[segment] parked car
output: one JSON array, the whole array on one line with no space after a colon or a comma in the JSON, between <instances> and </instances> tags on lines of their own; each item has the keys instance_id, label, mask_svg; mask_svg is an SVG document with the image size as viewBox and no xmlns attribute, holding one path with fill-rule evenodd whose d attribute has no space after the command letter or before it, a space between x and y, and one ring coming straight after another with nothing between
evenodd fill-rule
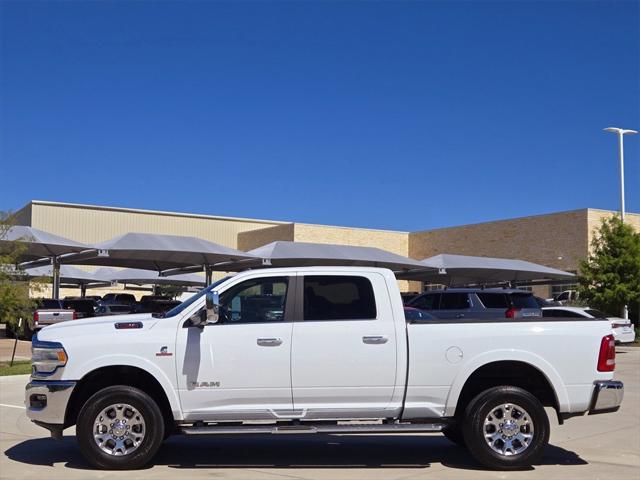
<instances>
[{"instance_id":1,"label":"parked car","mask_svg":"<svg viewBox=\"0 0 640 480\"><path fill-rule=\"evenodd\" d=\"M547 299L542 298L534 295L534 298L540 308L546 307L557 306L561 305L561 303L553 300Z\"/></svg>"},{"instance_id":2,"label":"parked car","mask_svg":"<svg viewBox=\"0 0 640 480\"><path fill-rule=\"evenodd\" d=\"M87 299L92 300L97 303L98 302L102 300L102 296L96 295L87 295L84 297L80 297Z\"/></svg>"},{"instance_id":3,"label":"parked car","mask_svg":"<svg viewBox=\"0 0 640 480\"><path fill-rule=\"evenodd\" d=\"M558 302L561 306L569 302L577 301L579 298L579 292L575 290L566 290L556 295L551 299L547 300L552 301Z\"/></svg>"},{"instance_id":4,"label":"parked car","mask_svg":"<svg viewBox=\"0 0 640 480\"><path fill-rule=\"evenodd\" d=\"M95 316L103 316L120 315L133 313L133 306L125 304L99 304L95 309Z\"/></svg>"},{"instance_id":5,"label":"parked car","mask_svg":"<svg viewBox=\"0 0 640 480\"><path fill-rule=\"evenodd\" d=\"M134 309L134 313L163 313L173 308L181 303L181 302L168 299L163 299L161 300L150 300L142 301L137 304Z\"/></svg>"},{"instance_id":6,"label":"parked car","mask_svg":"<svg viewBox=\"0 0 640 480\"><path fill-rule=\"evenodd\" d=\"M65 308L63 301L54 299L37 299L37 307L33 314L32 323L28 326L32 331L36 331L46 326L55 324L57 323L77 319L77 314L73 308ZM28 335L28 331L24 334Z\"/></svg>"},{"instance_id":7,"label":"parked car","mask_svg":"<svg viewBox=\"0 0 640 480\"><path fill-rule=\"evenodd\" d=\"M78 297L68 297L61 301L64 309L70 309L76 311L76 318L86 318L95 316L95 309L96 305L95 301L90 299Z\"/></svg>"},{"instance_id":8,"label":"parked car","mask_svg":"<svg viewBox=\"0 0 640 480\"><path fill-rule=\"evenodd\" d=\"M49 429L55 438L63 438L63 430L74 425L79 447L88 462L97 468L127 470L149 465L165 438L176 432L191 436L237 434L336 434L441 432L462 445L483 466L502 470L518 469L538 463L548 443L551 427L544 407L554 408L561 422L579 415L618 411L625 391L622 382L614 381L615 346L609 322L599 319L575 318L572 325L538 317L466 319L406 321L396 278L390 270L370 267L303 267L247 270L214 283L159 318L145 314L79 320L50 326L33 339L32 378L25 391L26 415L39 426Z\"/></svg>"},{"instance_id":9,"label":"parked car","mask_svg":"<svg viewBox=\"0 0 640 480\"><path fill-rule=\"evenodd\" d=\"M124 304L134 306L137 302L135 297L133 294L119 293L108 293L103 296L101 301L98 303L101 305L111 304L124 305Z\"/></svg>"},{"instance_id":10,"label":"parked car","mask_svg":"<svg viewBox=\"0 0 640 480\"><path fill-rule=\"evenodd\" d=\"M599 310L587 307L575 307L562 306L558 307L553 307L543 308L543 317L570 318L603 318L610 321L614 338L617 343L631 343L635 341L635 330L630 320L617 317L609 316Z\"/></svg>"},{"instance_id":11,"label":"parked car","mask_svg":"<svg viewBox=\"0 0 640 480\"><path fill-rule=\"evenodd\" d=\"M404 305L405 304L406 304L413 299L419 295L421 295L417 292L403 292L401 293L401 297Z\"/></svg>"},{"instance_id":12,"label":"parked car","mask_svg":"<svg viewBox=\"0 0 640 480\"><path fill-rule=\"evenodd\" d=\"M510 318L525 318L542 317L542 312L532 293L523 290L498 288L487 289L473 288L449 288L451 289L429 291L409 301L406 305L423 310L439 318L445 319L476 318L493 318L497 317Z\"/></svg>"},{"instance_id":13,"label":"parked car","mask_svg":"<svg viewBox=\"0 0 640 480\"><path fill-rule=\"evenodd\" d=\"M150 301L171 301L172 299L171 297L163 295L143 295L140 300L140 303Z\"/></svg>"},{"instance_id":14,"label":"parked car","mask_svg":"<svg viewBox=\"0 0 640 480\"><path fill-rule=\"evenodd\" d=\"M406 321L418 321L433 320L437 318L422 310L416 308L404 306L404 312Z\"/></svg>"}]
</instances>

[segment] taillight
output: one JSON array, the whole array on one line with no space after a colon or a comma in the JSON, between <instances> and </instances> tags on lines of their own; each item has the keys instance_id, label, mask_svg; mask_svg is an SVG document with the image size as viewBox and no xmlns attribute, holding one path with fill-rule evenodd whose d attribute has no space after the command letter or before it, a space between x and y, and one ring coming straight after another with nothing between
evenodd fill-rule
<instances>
[{"instance_id":1,"label":"taillight","mask_svg":"<svg viewBox=\"0 0 640 480\"><path fill-rule=\"evenodd\" d=\"M72 318L73 320L77 319L77 315L75 311L73 311L72 314Z\"/></svg>"},{"instance_id":2,"label":"taillight","mask_svg":"<svg viewBox=\"0 0 640 480\"><path fill-rule=\"evenodd\" d=\"M598 360L597 370L601 372L609 372L614 371L615 367L615 341L613 335L608 335L602 338L600 348Z\"/></svg>"},{"instance_id":3,"label":"taillight","mask_svg":"<svg viewBox=\"0 0 640 480\"><path fill-rule=\"evenodd\" d=\"M507 318L516 318L516 314L520 309L512 307L507 310L506 309L505 316Z\"/></svg>"},{"instance_id":4,"label":"taillight","mask_svg":"<svg viewBox=\"0 0 640 480\"><path fill-rule=\"evenodd\" d=\"M37 310L36 312L35 310L33 318L34 322L34 325L38 325L39 318L39 314Z\"/></svg>"}]
</instances>

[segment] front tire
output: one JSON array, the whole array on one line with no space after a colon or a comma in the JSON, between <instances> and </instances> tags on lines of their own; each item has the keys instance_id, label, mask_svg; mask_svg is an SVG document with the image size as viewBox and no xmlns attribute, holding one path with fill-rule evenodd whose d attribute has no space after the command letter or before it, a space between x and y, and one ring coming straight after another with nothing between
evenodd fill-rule
<instances>
[{"instance_id":1,"label":"front tire","mask_svg":"<svg viewBox=\"0 0 640 480\"><path fill-rule=\"evenodd\" d=\"M447 425L442 431L443 435L450 441L456 445L462 447L466 447L461 426L457 423L453 423L455 424Z\"/></svg>"},{"instance_id":2,"label":"front tire","mask_svg":"<svg viewBox=\"0 0 640 480\"><path fill-rule=\"evenodd\" d=\"M78 416L76 434L80 449L85 458L95 467L102 469L124 470L141 468L151 461L163 440L164 434L164 419L158 406L152 398L141 390L127 386L111 386L98 391L86 401Z\"/></svg>"},{"instance_id":3,"label":"front tire","mask_svg":"<svg viewBox=\"0 0 640 480\"><path fill-rule=\"evenodd\" d=\"M549 439L549 421L543 406L535 396L521 388L509 386L500 386L486 390L475 397L466 407L462 429L465 443L472 456L481 464L491 469L502 470L512 470L530 466L540 459Z\"/></svg>"}]
</instances>

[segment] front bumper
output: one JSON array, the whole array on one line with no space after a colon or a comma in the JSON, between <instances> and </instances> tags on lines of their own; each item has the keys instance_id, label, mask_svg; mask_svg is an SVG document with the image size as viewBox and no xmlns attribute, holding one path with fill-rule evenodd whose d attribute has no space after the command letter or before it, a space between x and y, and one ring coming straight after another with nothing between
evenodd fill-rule
<instances>
[{"instance_id":1,"label":"front bumper","mask_svg":"<svg viewBox=\"0 0 640 480\"><path fill-rule=\"evenodd\" d=\"M45 381L33 380L26 386L25 395L25 402L27 417L37 424L50 430L53 436L60 436L64 427L66 410L72 393L76 385L76 382L70 381Z\"/></svg>"},{"instance_id":2,"label":"front bumper","mask_svg":"<svg viewBox=\"0 0 640 480\"><path fill-rule=\"evenodd\" d=\"M618 381L596 381L594 384L594 391L592 397L591 405L589 410L589 414L595 414L613 412L617 411L620 407L624 394L624 386L622 382Z\"/></svg>"}]
</instances>

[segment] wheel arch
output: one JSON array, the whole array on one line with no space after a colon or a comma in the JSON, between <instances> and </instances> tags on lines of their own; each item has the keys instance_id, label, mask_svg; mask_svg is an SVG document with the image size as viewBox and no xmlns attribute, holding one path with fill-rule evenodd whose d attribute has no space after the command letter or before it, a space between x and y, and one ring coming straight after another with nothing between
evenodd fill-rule
<instances>
[{"instance_id":1,"label":"wheel arch","mask_svg":"<svg viewBox=\"0 0 640 480\"><path fill-rule=\"evenodd\" d=\"M124 364L118 364L99 367L87 372L77 383L67 405L65 413L65 428L75 424L79 413L83 405L93 394L106 387L120 385L134 387L143 391L156 401L163 415L166 427L172 427L176 418L174 406L171 401L171 397L158 379L145 369L135 366Z\"/></svg>"},{"instance_id":2,"label":"wheel arch","mask_svg":"<svg viewBox=\"0 0 640 480\"><path fill-rule=\"evenodd\" d=\"M550 364L540 357L529 352L513 351L491 352L477 357L468 362L455 378L446 401L445 410L445 416L452 417L459 413L472 396L487 388L500 385L511 385L518 386L527 390L539 397L543 404L554 407L558 413L569 411L570 406L567 391L559 374Z\"/></svg>"}]
</instances>

